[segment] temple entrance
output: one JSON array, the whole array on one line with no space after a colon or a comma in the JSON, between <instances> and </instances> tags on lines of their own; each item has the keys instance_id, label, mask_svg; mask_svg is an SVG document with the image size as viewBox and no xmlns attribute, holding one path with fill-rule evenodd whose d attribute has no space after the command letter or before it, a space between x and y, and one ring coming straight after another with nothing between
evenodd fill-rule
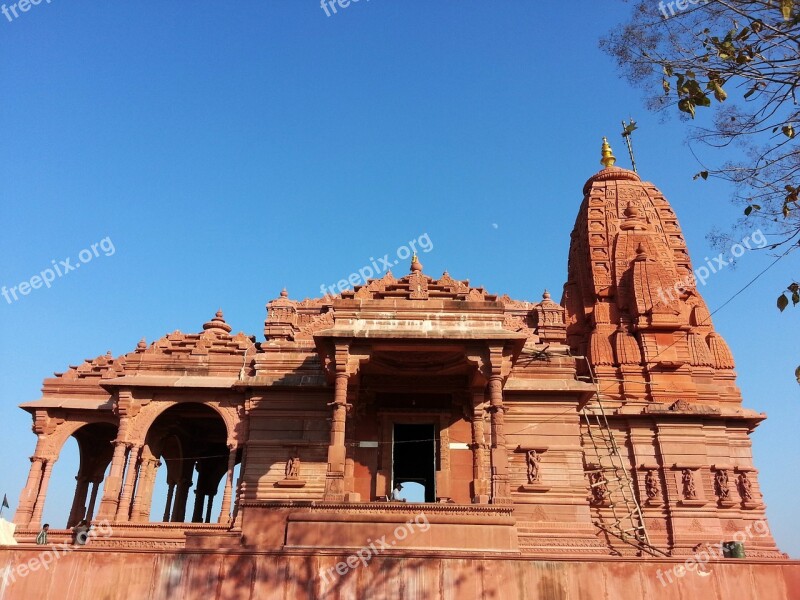
<instances>
[{"instance_id":1,"label":"temple entrance","mask_svg":"<svg viewBox=\"0 0 800 600\"><path fill-rule=\"evenodd\" d=\"M426 424L395 424L393 434L393 485L399 483L404 484L404 493L400 496L411 502L435 502L436 497L435 484L436 458L436 433L434 425ZM419 484L409 485L406 489L405 484Z\"/></svg>"}]
</instances>

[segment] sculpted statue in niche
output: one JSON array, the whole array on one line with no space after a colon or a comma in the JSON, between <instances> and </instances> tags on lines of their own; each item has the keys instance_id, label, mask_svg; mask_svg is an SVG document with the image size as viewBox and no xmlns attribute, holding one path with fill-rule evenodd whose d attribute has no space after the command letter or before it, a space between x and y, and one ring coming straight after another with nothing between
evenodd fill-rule
<instances>
[{"instance_id":1,"label":"sculpted statue in niche","mask_svg":"<svg viewBox=\"0 0 800 600\"><path fill-rule=\"evenodd\" d=\"M752 491L751 487L752 485L746 472L744 472L739 475L739 490L743 501L752 501Z\"/></svg>"},{"instance_id":2,"label":"sculpted statue in niche","mask_svg":"<svg viewBox=\"0 0 800 600\"><path fill-rule=\"evenodd\" d=\"M589 475L592 497L592 502L598 504L602 504L606 499L608 492L607 486L604 478L601 472L594 472Z\"/></svg>"},{"instance_id":3,"label":"sculpted statue in niche","mask_svg":"<svg viewBox=\"0 0 800 600\"><path fill-rule=\"evenodd\" d=\"M729 488L729 478L726 470L717 470L715 477L715 485L718 498L723 501L728 500L730 491Z\"/></svg>"},{"instance_id":4,"label":"sculpted statue in niche","mask_svg":"<svg viewBox=\"0 0 800 600\"><path fill-rule=\"evenodd\" d=\"M697 498L697 494L694 479L693 473L691 469L683 469L682 474L683 497L687 500L693 500Z\"/></svg>"},{"instance_id":5,"label":"sculpted statue in niche","mask_svg":"<svg viewBox=\"0 0 800 600\"><path fill-rule=\"evenodd\" d=\"M645 489L648 499L652 500L657 499L661 492L657 474L654 469L649 469L646 474L645 479Z\"/></svg>"},{"instance_id":6,"label":"sculpted statue in niche","mask_svg":"<svg viewBox=\"0 0 800 600\"><path fill-rule=\"evenodd\" d=\"M540 469L539 465L541 458L535 450L528 450L526 454L528 484L532 484L540 482Z\"/></svg>"}]
</instances>

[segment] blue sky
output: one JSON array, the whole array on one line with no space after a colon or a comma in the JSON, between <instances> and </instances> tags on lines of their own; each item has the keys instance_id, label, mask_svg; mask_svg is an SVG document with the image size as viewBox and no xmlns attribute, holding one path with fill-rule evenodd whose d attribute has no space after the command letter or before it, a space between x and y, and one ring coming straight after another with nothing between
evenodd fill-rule
<instances>
[{"instance_id":1,"label":"blue sky","mask_svg":"<svg viewBox=\"0 0 800 600\"><path fill-rule=\"evenodd\" d=\"M2 434L0 487L15 508L35 444L28 415L15 405L39 397L42 378L110 350L116 355L132 350L142 336L150 341L176 329L197 332L220 306L234 329L262 336L265 303L286 287L293 299L319 295L319 290L426 233L434 248L420 256L429 275L443 272L519 299L538 300L546 287L558 298L565 278L569 237L586 179L599 169L600 138L608 134L623 167L628 164L619 134L621 119L634 115L641 127L634 137L640 174L660 187L676 208L696 266L713 253L704 237L714 225L724 227L737 216L721 183L691 181L699 168L684 145L684 124L645 112L639 94L620 79L612 62L597 49L597 38L625 16L626 3L487 3L363 0L327 18L317 2L296 0L236 3L106 3L55 0L35 6L10 22L0 14L0 197L2 221L0 285L14 285L108 237L115 248L9 305L0 297L0 389ZM800 487L797 477L798 386L794 379L798 312L777 313L775 295L797 273L787 258L713 317L736 356L745 404L771 416L753 435L755 457L773 531L782 549L800 557L800 526L793 516ZM702 292L713 311L772 261L766 253L753 252L709 280ZM60 525L69 509L77 464L67 451L55 467L45 518Z\"/></svg>"}]
</instances>

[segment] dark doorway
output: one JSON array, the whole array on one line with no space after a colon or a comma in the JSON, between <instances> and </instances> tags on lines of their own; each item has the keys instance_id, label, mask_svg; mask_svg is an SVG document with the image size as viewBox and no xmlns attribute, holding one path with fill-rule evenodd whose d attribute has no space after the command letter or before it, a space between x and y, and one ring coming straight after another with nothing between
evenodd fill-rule
<instances>
[{"instance_id":1,"label":"dark doorway","mask_svg":"<svg viewBox=\"0 0 800 600\"><path fill-rule=\"evenodd\" d=\"M393 461L393 484L413 482L424 486L424 502L435 502L435 425L419 424L394 424Z\"/></svg>"}]
</instances>

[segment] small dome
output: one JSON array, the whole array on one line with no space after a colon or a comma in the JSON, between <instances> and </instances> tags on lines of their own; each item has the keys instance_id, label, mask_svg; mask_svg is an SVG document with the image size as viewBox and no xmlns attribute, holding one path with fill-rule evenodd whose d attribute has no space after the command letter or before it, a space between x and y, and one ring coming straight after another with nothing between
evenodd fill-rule
<instances>
[{"instance_id":1,"label":"small dome","mask_svg":"<svg viewBox=\"0 0 800 600\"><path fill-rule=\"evenodd\" d=\"M219 333L229 334L232 330L231 326L227 324L224 318L222 310L220 308L217 312L215 316L211 321L207 322L202 326L205 331L211 331Z\"/></svg>"}]
</instances>

